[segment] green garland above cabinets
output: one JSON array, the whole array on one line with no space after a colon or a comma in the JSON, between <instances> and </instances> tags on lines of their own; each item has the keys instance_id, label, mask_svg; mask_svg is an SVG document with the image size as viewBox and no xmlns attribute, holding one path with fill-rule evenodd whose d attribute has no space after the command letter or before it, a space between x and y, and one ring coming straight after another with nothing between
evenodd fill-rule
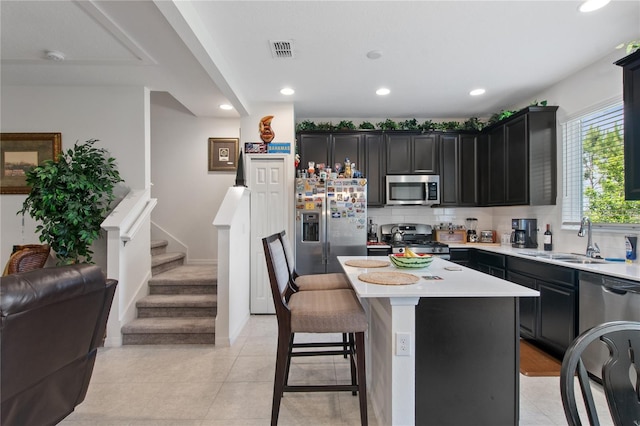
<instances>
[{"instance_id":1,"label":"green garland above cabinets","mask_svg":"<svg viewBox=\"0 0 640 426\"><path fill-rule=\"evenodd\" d=\"M515 114L528 108L527 106L519 111L511 110L502 110L490 116L489 120L484 122L476 117L472 117L462 123L457 121L437 122L428 119L419 124L416 118L409 119L397 122L389 118L383 121L374 124L368 121L364 121L357 126L350 120L341 120L336 126L331 122L322 122L316 123L308 119L296 124L296 132L315 131L381 130L386 131L398 130L430 132L431 131L479 131L505 120ZM535 100L528 106L547 106L547 100L540 101Z\"/></svg>"}]
</instances>

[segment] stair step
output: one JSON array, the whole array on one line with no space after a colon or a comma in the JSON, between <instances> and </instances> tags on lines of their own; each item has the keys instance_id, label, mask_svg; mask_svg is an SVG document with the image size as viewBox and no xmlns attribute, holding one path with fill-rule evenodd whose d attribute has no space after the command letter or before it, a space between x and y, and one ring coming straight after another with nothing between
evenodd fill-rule
<instances>
[{"instance_id":1,"label":"stair step","mask_svg":"<svg viewBox=\"0 0 640 426\"><path fill-rule=\"evenodd\" d=\"M184 264L184 258L187 256L183 253L162 253L164 254L154 255L153 254L151 263L152 269L152 275L156 275L160 273L165 272L172 269Z\"/></svg>"},{"instance_id":2,"label":"stair step","mask_svg":"<svg viewBox=\"0 0 640 426\"><path fill-rule=\"evenodd\" d=\"M166 253L166 250L168 245L168 241L166 240L152 240L151 243L151 254L152 256L161 254Z\"/></svg>"},{"instance_id":3,"label":"stair step","mask_svg":"<svg viewBox=\"0 0 640 426\"><path fill-rule=\"evenodd\" d=\"M122 327L121 331L124 345L200 344L215 344L215 317L217 313L217 271L214 265L183 265L186 257L184 253L167 253L168 242L164 240L151 240L152 276L148 281L149 295L140 299L136 304L138 318Z\"/></svg>"},{"instance_id":4,"label":"stair step","mask_svg":"<svg viewBox=\"0 0 640 426\"><path fill-rule=\"evenodd\" d=\"M153 295L162 294L215 294L217 290L217 272L215 267L210 265L182 265L172 269L155 275L148 281L149 289L149 294Z\"/></svg>"},{"instance_id":5,"label":"stair step","mask_svg":"<svg viewBox=\"0 0 640 426\"><path fill-rule=\"evenodd\" d=\"M139 300L136 304L138 311L138 318L165 317L215 317L217 314L217 295L213 294L173 294L171 295L149 295Z\"/></svg>"},{"instance_id":6,"label":"stair step","mask_svg":"<svg viewBox=\"0 0 640 426\"><path fill-rule=\"evenodd\" d=\"M123 340L123 345L146 344L211 344L215 343L215 318L141 318L133 321L122 328Z\"/></svg>"}]
</instances>

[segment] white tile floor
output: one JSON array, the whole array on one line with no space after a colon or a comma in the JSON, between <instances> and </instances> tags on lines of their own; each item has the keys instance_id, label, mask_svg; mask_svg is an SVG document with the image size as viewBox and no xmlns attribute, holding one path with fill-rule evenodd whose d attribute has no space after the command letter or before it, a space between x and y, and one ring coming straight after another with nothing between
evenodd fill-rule
<instances>
[{"instance_id":1,"label":"white tile floor","mask_svg":"<svg viewBox=\"0 0 640 426\"><path fill-rule=\"evenodd\" d=\"M253 316L238 341L230 348L193 345L167 346L130 346L100 349L86 399L60 424L64 426L122 426L126 425L139 426L210 426L269 425L275 359L277 327L275 316ZM348 393L286 393L282 403L279 424L313 426L332 425L359 425L358 398ZM537 426L566 425L559 394L559 379L553 377L531 378L520 375L520 424ZM336 383L337 377L349 379L348 363L340 357L295 358L291 373L291 383L310 381ZM369 424L374 426L378 425L369 405ZM602 394L596 390L596 396L602 405Z\"/></svg>"}]
</instances>

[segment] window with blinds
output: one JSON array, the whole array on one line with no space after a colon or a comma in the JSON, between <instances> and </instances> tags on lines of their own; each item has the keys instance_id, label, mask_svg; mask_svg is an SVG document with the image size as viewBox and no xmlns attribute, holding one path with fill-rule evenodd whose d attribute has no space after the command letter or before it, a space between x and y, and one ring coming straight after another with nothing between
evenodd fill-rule
<instances>
[{"instance_id":1,"label":"window with blinds","mask_svg":"<svg viewBox=\"0 0 640 426\"><path fill-rule=\"evenodd\" d=\"M640 223L640 202L624 201L624 150L623 127L623 106L621 102L616 102L580 116L563 124L563 148L564 184L562 212L563 225L579 225L582 216L588 216L593 223L610 224Z\"/></svg>"}]
</instances>

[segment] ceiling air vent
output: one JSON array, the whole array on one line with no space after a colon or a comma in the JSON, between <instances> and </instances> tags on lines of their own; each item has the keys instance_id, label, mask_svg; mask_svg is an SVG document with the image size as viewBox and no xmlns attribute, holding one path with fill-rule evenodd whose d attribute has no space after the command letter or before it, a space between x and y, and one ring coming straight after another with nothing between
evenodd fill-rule
<instances>
[{"instance_id":1,"label":"ceiling air vent","mask_svg":"<svg viewBox=\"0 0 640 426\"><path fill-rule=\"evenodd\" d=\"M282 59L293 58L294 56L292 48L293 46L293 40L271 40L270 42L272 57L276 59Z\"/></svg>"}]
</instances>

